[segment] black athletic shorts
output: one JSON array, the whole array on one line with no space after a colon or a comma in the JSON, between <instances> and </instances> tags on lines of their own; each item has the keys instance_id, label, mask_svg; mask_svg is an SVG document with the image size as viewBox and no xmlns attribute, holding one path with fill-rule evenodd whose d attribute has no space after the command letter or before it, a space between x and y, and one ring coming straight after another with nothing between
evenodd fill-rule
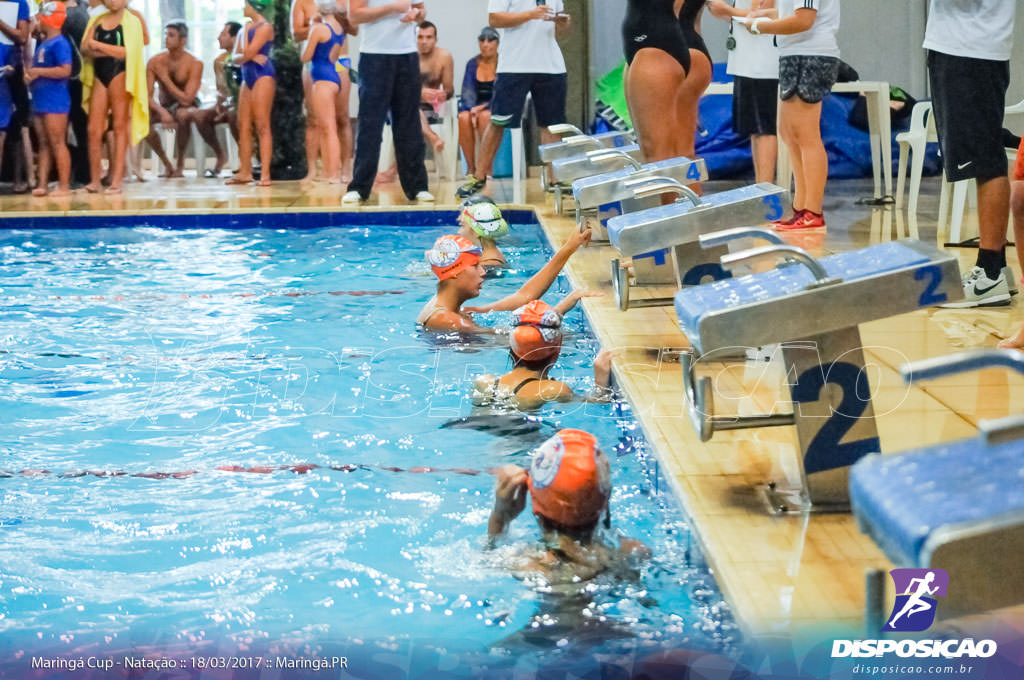
<instances>
[{"instance_id":1,"label":"black athletic shorts","mask_svg":"<svg viewBox=\"0 0 1024 680\"><path fill-rule=\"evenodd\" d=\"M777 135L777 117L779 81L774 79L759 79L735 76L732 107L733 120L732 125L735 132L740 135Z\"/></svg>"},{"instance_id":2,"label":"black athletic shorts","mask_svg":"<svg viewBox=\"0 0 1024 680\"><path fill-rule=\"evenodd\" d=\"M986 180L1007 175L1008 168L1006 151L1002 139L1005 98L1010 78L1009 62L953 56L934 51L928 51L928 64L933 110L946 177L951 182L974 178Z\"/></svg>"},{"instance_id":3,"label":"black athletic shorts","mask_svg":"<svg viewBox=\"0 0 1024 680\"><path fill-rule=\"evenodd\" d=\"M538 125L545 127L566 122L567 74L511 73L499 73L495 81L493 98L491 102L491 122L496 125L509 128L519 128L527 94L531 94Z\"/></svg>"},{"instance_id":4,"label":"black athletic shorts","mask_svg":"<svg viewBox=\"0 0 1024 680\"><path fill-rule=\"evenodd\" d=\"M780 57L779 70L780 99L784 101L796 96L806 103L813 104L820 102L836 82L839 69L839 59L834 57L801 55Z\"/></svg>"}]
</instances>

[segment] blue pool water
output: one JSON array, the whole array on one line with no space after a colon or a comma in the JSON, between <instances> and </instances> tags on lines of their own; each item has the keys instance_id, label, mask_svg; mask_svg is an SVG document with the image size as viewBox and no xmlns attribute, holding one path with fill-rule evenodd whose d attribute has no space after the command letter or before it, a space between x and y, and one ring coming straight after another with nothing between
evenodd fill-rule
<instances>
[{"instance_id":1,"label":"blue pool water","mask_svg":"<svg viewBox=\"0 0 1024 680\"><path fill-rule=\"evenodd\" d=\"M497 664L544 658L583 646L607 651L690 647L726 653L736 643L737 631L679 511L663 483L624 404L563 404L542 409L533 424L499 420L481 429L451 426L471 414L469 379L507 367L507 351L488 344L454 346L419 335L412 321L435 287L422 254L445 229L358 228L298 230L206 230L116 229L7 231L0 234L0 646L0 661L33 650L285 646L296 651L327 643L380 648L422 638L474 647ZM488 469L509 462L528 465L527 451L561 426L594 431L613 463L612 527L653 547L654 557L633 582L599 578L569 597L553 594L542 584L517 578L507 566L540 535L528 509L513 525L510 543L490 552L482 549L494 488ZM516 227L507 251L513 271L485 284L483 300L513 292L550 254L536 225ZM581 392L589 387L596 344L576 310L559 367ZM280 467L318 465L304 474ZM234 466L267 472L227 471Z\"/></svg>"}]
</instances>

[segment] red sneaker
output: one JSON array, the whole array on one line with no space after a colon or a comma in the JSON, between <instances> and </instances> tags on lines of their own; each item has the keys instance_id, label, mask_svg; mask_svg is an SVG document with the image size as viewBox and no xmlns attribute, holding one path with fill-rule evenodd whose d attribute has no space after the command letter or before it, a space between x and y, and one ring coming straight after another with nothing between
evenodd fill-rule
<instances>
[{"instance_id":1,"label":"red sneaker","mask_svg":"<svg viewBox=\"0 0 1024 680\"><path fill-rule=\"evenodd\" d=\"M787 224L783 223L775 223L774 228L782 231L812 229L825 229L826 225L823 214L818 214L808 210L803 210L792 223Z\"/></svg>"},{"instance_id":2,"label":"red sneaker","mask_svg":"<svg viewBox=\"0 0 1024 680\"><path fill-rule=\"evenodd\" d=\"M789 219L783 220L778 220L772 223L772 228L784 228L792 225L800 218L804 211L803 209L795 210L793 214Z\"/></svg>"}]
</instances>

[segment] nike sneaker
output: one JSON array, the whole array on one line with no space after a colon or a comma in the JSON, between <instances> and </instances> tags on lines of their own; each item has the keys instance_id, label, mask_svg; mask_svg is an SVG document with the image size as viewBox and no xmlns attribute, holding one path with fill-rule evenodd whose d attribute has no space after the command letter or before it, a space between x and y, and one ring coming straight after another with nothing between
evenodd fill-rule
<instances>
[{"instance_id":1,"label":"nike sneaker","mask_svg":"<svg viewBox=\"0 0 1024 680\"><path fill-rule=\"evenodd\" d=\"M1010 304L1011 295L1009 285L1003 272L996 280L989 279L984 269L975 265L963 278L964 300L939 305L943 308L963 308L993 306L1001 306Z\"/></svg>"},{"instance_id":2,"label":"nike sneaker","mask_svg":"<svg viewBox=\"0 0 1024 680\"><path fill-rule=\"evenodd\" d=\"M783 223L777 223L773 225L776 230L783 231L801 230L824 229L826 226L823 214L818 214L808 210L804 210L795 216L793 221L789 224Z\"/></svg>"},{"instance_id":3,"label":"nike sneaker","mask_svg":"<svg viewBox=\"0 0 1024 680\"><path fill-rule=\"evenodd\" d=\"M784 228L790 226L795 223L797 219L801 216L804 211L801 209L794 211L791 217L785 220L781 219L771 223L772 228Z\"/></svg>"}]
</instances>

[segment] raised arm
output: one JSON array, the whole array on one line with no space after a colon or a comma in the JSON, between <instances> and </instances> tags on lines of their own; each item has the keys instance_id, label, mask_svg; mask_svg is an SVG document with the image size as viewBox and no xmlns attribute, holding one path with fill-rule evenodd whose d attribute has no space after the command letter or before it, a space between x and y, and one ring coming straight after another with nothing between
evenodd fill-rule
<instances>
[{"instance_id":1,"label":"raised arm","mask_svg":"<svg viewBox=\"0 0 1024 680\"><path fill-rule=\"evenodd\" d=\"M310 18L304 9L302 0L295 0L291 9L291 25L293 40L297 43L308 39L311 31L311 25Z\"/></svg>"},{"instance_id":2,"label":"raised arm","mask_svg":"<svg viewBox=\"0 0 1024 680\"><path fill-rule=\"evenodd\" d=\"M514 28L532 20L547 20L553 17L554 13L552 9L545 5L537 5L534 9L524 12L495 12L489 13L489 25L495 28Z\"/></svg>"},{"instance_id":3,"label":"raised arm","mask_svg":"<svg viewBox=\"0 0 1024 680\"><path fill-rule=\"evenodd\" d=\"M508 464L498 470L495 494L495 503L488 521L488 536L492 540L505 533L509 523L517 517L525 507L527 492L527 471L519 466Z\"/></svg>"},{"instance_id":4,"label":"raised arm","mask_svg":"<svg viewBox=\"0 0 1024 680\"><path fill-rule=\"evenodd\" d=\"M542 269L532 277L515 293L503 299L484 307L472 308L473 311L510 311L541 297L545 294L557 277L572 254L576 252L579 247L589 242L592 235L590 228L583 231L574 231L568 240Z\"/></svg>"},{"instance_id":5,"label":"raised arm","mask_svg":"<svg viewBox=\"0 0 1024 680\"><path fill-rule=\"evenodd\" d=\"M808 31L814 24L817 17L817 10L799 7L793 15L780 19L761 17L751 19L747 26L749 32L756 34L766 33L764 34L788 35Z\"/></svg>"}]
</instances>

